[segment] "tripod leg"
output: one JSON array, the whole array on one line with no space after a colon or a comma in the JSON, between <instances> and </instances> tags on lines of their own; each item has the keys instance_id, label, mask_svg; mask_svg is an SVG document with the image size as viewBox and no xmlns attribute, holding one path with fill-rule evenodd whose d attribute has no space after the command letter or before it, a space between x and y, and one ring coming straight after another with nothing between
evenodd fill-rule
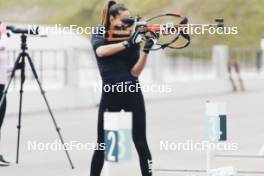
<instances>
[{"instance_id":1,"label":"tripod leg","mask_svg":"<svg viewBox=\"0 0 264 176\"><path fill-rule=\"evenodd\" d=\"M24 55L22 55L21 64L20 62L21 69L20 67L21 74L20 91L19 109L19 115L17 129L18 129L17 140L17 149L16 160L16 164L20 163L19 162L19 158L20 144L21 125L22 113L22 108L23 92L23 87L25 80L25 60Z\"/></svg>"},{"instance_id":2,"label":"tripod leg","mask_svg":"<svg viewBox=\"0 0 264 176\"><path fill-rule=\"evenodd\" d=\"M26 57L27 55L28 60L34 76L39 86L40 90L45 102L52 120L57 132L62 144L64 147L65 152L72 169L74 169L74 166L69 153L68 150L67 146L66 146L58 125L52 111L45 94L45 92L40 82L37 74L33 63L29 55L27 53Z\"/></svg>"}]
</instances>

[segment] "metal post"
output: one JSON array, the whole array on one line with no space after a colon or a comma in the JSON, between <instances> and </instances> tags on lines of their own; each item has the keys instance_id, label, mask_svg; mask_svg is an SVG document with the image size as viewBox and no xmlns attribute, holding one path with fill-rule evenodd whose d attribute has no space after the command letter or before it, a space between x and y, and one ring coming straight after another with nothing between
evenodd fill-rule
<instances>
[{"instance_id":1,"label":"metal post","mask_svg":"<svg viewBox=\"0 0 264 176\"><path fill-rule=\"evenodd\" d=\"M224 45L217 45L213 47L213 50L212 57L215 70L215 74L217 78L226 78L228 74L227 73L227 64L229 55L228 52L228 47Z\"/></svg>"}]
</instances>

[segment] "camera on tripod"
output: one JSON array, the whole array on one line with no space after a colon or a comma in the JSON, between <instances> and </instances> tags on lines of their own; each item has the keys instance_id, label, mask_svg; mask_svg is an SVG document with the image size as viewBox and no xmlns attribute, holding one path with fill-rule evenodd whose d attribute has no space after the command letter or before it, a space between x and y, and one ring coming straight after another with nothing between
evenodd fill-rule
<instances>
[{"instance_id":1,"label":"camera on tripod","mask_svg":"<svg viewBox=\"0 0 264 176\"><path fill-rule=\"evenodd\" d=\"M33 26L26 28L19 28L14 26L8 25L3 25L3 24L0 20L0 32L6 33L7 36L10 37L10 32L12 32L14 34L30 35L35 35L35 36L39 35L39 26L35 26L31 27Z\"/></svg>"},{"instance_id":2,"label":"camera on tripod","mask_svg":"<svg viewBox=\"0 0 264 176\"><path fill-rule=\"evenodd\" d=\"M15 34L21 34L21 50L16 60L13 68L11 74L10 78L3 92L3 95L0 100L0 108L1 108L6 97L10 86L12 81L14 80L16 70L20 69L20 97L19 104L18 123L17 127L18 131L17 140L17 148L16 161L17 165L19 163L20 141L21 120L22 118L22 100L24 89L24 83L26 78L25 69L25 65L26 59L28 62L34 77L39 87L42 96L48 109L48 111L52 119L52 121L55 127L58 134L60 140L65 150L65 152L72 169L74 169L74 166L69 153L67 146L66 146L58 125L54 116L50 105L45 94L46 93L44 90L39 78L33 62L27 50L28 50L27 43L27 38L29 35L40 36L39 33L39 27L34 26L34 28L26 28L28 29L19 28L12 26L5 26L0 23L0 32L3 31L3 33L7 33L7 35L9 31Z\"/></svg>"},{"instance_id":3,"label":"camera on tripod","mask_svg":"<svg viewBox=\"0 0 264 176\"><path fill-rule=\"evenodd\" d=\"M18 28L14 26L6 26L6 28L9 32L10 31L15 34L19 34L30 35L39 35L39 28L38 26L34 28L23 28L25 29L21 28Z\"/></svg>"}]
</instances>

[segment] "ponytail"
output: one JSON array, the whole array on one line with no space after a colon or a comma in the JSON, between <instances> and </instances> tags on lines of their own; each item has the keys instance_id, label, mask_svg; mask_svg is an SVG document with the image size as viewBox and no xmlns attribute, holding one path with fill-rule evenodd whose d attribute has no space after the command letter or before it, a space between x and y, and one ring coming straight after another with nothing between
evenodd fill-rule
<instances>
[{"instance_id":1,"label":"ponytail","mask_svg":"<svg viewBox=\"0 0 264 176\"><path fill-rule=\"evenodd\" d=\"M120 10L121 11L125 11L128 10L126 6L123 4L116 3L116 1L112 0L108 0L105 6L103 11L102 26L104 26L107 31L109 30L110 26L110 16L117 17L115 16L119 15Z\"/></svg>"},{"instance_id":2,"label":"ponytail","mask_svg":"<svg viewBox=\"0 0 264 176\"><path fill-rule=\"evenodd\" d=\"M106 30L109 30L110 24L110 15L109 11L112 6L118 3L115 2L117 1L111 0L107 0L107 1L105 5L103 10L102 21L102 26L104 26Z\"/></svg>"}]
</instances>

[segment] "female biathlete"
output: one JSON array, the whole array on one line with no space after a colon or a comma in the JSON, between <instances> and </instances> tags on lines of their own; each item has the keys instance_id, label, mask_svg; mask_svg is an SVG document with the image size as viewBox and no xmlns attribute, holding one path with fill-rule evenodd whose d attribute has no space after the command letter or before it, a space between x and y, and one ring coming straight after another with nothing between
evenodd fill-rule
<instances>
[{"instance_id":1,"label":"female biathlete","mask_svg":"<svg viewBox=\"0 0 264 176\"><path fill-rule=\"evenodd\" d=\"M138 77L142 71L147 61L149 49L152 48L155 42L155 38L148 39L145 44L142 55L140 55L140 45L141 37L135 32L128 40L124 41L114 42L108 41L104 35L93 35L91 40L93 48L95 52L97 63L103 82L103 89L105 85L117 85L121 83L126 83L122 85L134 87L138 87ZM128 111L133 113L132 132L133 140L140 159L140 164L142 176L152 176L152 159L146 137L146 115L143 95L140 89L135 90L127 89L128 91L119 92L114 88L117 86L112 86L114 90L108 91L102 90L102 95L100 103L98 119L98 137L97 141L99 144L104 143L104 112L118 112L122 110ZM109 0L104 11L105 17L102 23L106 30L122 29L124 25L121 20L130 16L129 12L125 5L117 3ZM96 150L93 155L90 176L99 176L102 170L104 162L104 151L100 150Z\"/></svg>"}]
</instances>

